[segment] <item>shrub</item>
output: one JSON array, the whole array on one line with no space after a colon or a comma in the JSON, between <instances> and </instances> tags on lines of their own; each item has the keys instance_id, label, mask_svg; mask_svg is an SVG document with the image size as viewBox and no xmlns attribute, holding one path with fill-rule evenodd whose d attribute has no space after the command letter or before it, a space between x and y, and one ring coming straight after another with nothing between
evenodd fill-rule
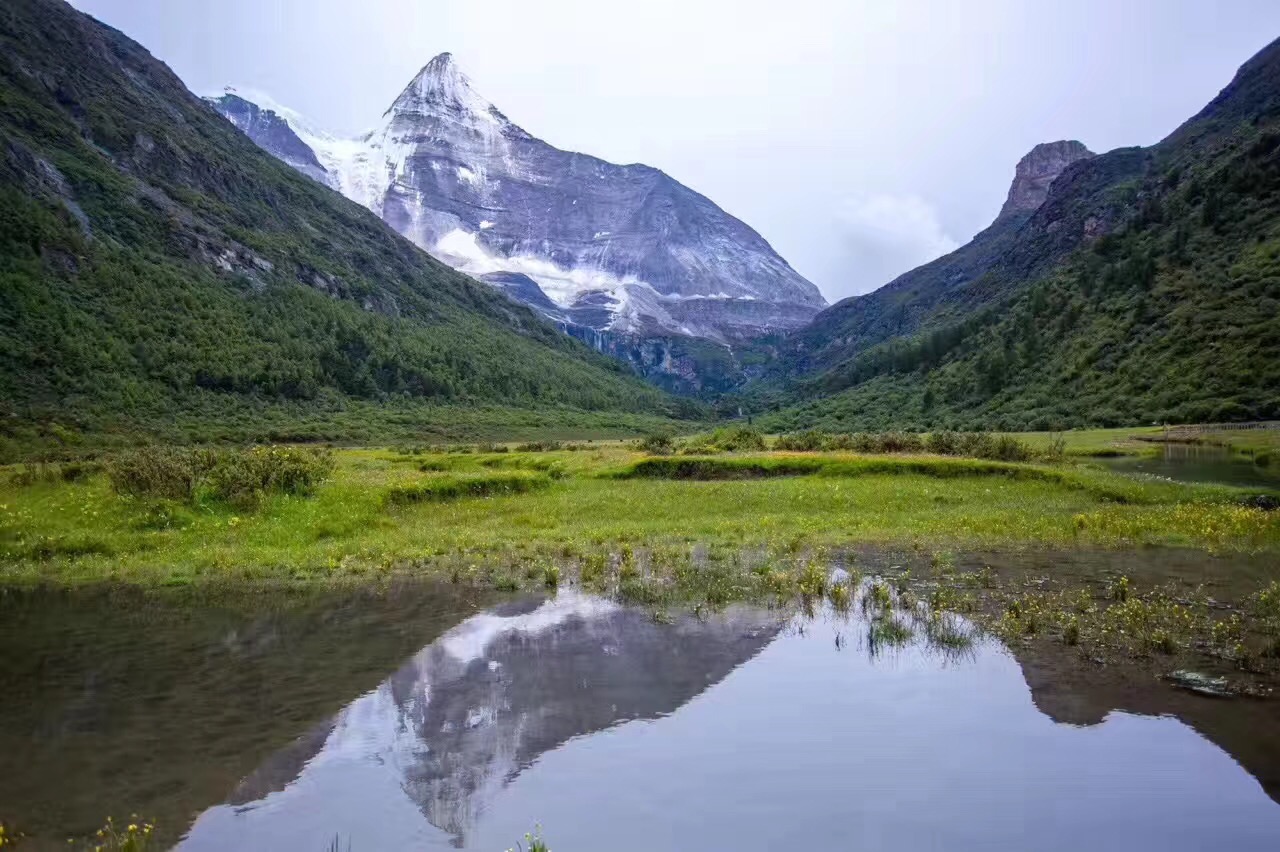
<instances>
[{"instance_id":1,"label":"shrub","mask_svg":"<svg viewBox=\"0 0 1280 852\"><path fill-rule=\"evenodd\" d=\"M991 458L994 451L995 440L990 434L982 432L964 433L958 436L958 454L978 458Z\"/></svg>"},{"instance_id":2,"label":"shrub","mask_svg":"<svg viewBox=\"0 0 1280 852\"><path fill-rule=\"evenodd\" d=\"M253 507L266 495L275 493L305 496L312 494L316 486L333 471L333 454L327 450L286 447L259 447L246 450L221 452L217 454L212 468L207 475L208 494L215 499L241 506Z\"/></svg>"},{"instance_id":3,"label":"shrub","mask_svg":"<svg viewBox=\"0 0 1280 852\"><path fill-rule=\"evenodd\" d=\"M644 452L655 455L667 455L674 451L674 438L670 433L658 432L646 436L637 443L638 449Z\"/></svg>"},{"instance_id":4,"label":"shrub","mask_svg":"<svg viewBox=\"0 0 1280 852\"><path fill-rule=\"evenodd\" d=\"M236 450L184 449L161 447L151 447L120 454L108 460L105 466L114 490L118 493L134 497L170 499L195 504L206 498L246 506L256 505L263 496L273 493L307 495L333 470L332 452L326 449L282 447L258 447Z\"/></svg>"},{"instance_id":5,"label":"shrub","mask_svg":"<svg viewBox=\"0 0 1280 852\"><path fill-rule=\"evenodd\" d=\"M854 436L846 433L830 435L827 440L827 448L831 450L855 450Z\"/></svg>"},{"instance_id":6,"label":"shrub","mask_svg":"<svg viewBox=\"0 0 1280 852\"><path fill-rule=\"evenodd\" d=\"M726 427L705 435L699 436L690 441L685 451L702 452L729 452L760 451L766 449L766 443L762 434L750 427Z\"/></svg>"},{"instance_id":7,"label":"shrub","mask_svg":"<svg viewBox=\"0 0 1280 852\"><path fill-rule=\"evenodd\" d=\"M780 436L775 443L775 449L787 451L810 452L826 450L831 446L831 436L819 430L810 430L806 432Z\"/></svg>"},{"instance_id":8,"label":"shrub","mask_svg":"<svg viewBox=\"0 0 1280 852\"><path fill-rule=\"evenodd\" d=\"M1027 447L1015 438L1008 435L1000 435L994 442L991 455L982 457L1004 461L1025 461L1029 459L1031 454Z\"/></svg>"},{"instance_id":9,"label":"shrub","mask_svg":"<svg viewBox=\"0 0 1280 852\"><path fill-rule=\"evenodd\" d=\"M959 455L960 443L957 433L947 430L937 432L930 433L925 440L926 449L930 452L942 455Z\"/></svg>"},{"instance_id":10,"label":"shrub","mask_svg":"<svg viewBox=\"0 0 1280 852\"><path fill-rule=\"evenodd\" d=\"M155 497L196 503L198 487L215 465L215 453L209 450L147 447L117 455L107 460L106 469L113 488L117 493L135 497Z\"/></svg>"},{"instance_id":11,"label":"shrub","mask_svg":"<svg viewBox=\"0 0 1280 852\"><path fill-rule=\"evenodd\" d=\"M516 447L516 452L542 452L557 451L563 449L563 444L559 441L534 441L521 444Z\"/></svg>"},{"instance_id":12,"label":"shrub","mask_svg":"<svg viewBox=\"0 0 1280 852\"><path fill-rule=\"evenodd\" d=\"M894 432L885 432L878 437L881 452L889 453L900 452L920 452L923 448L923 442L919 435L912 433Z\"/></svg>"}]
</instances>

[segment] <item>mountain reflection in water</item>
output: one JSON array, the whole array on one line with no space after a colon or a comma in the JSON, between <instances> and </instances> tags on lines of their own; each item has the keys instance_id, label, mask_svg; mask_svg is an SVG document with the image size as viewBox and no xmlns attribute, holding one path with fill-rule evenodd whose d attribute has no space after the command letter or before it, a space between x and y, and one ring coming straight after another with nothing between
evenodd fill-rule
<instances>
[{"instance_id":1,"label":"mountain reflection in water","mask_svg":"<svg viewBox=\"0 0 1280 852\"><path fill-rule=\"evenodd\" d=\"M181 849L325 849L337 837L342 848L387 850L460 847L503 850L540 822L557 852L600 849L954 848L1123 849L1280 849L1280 810L1255 778L1194 728L1172 716L1093 711L1070 696L1091 691L1089 676L1018 658L1000 643L966 633L968 623L954 617L945 646L923 613L866 614L860 606L795 613L743 607L658 624L649 613L568 592L551 600L514 603L474 616L439 637L382 684L269 760L241 784L229 801L199 816ZM1139 686L1155 698L1119 696L1117 705L1159 709L1168 696L1202 730L1213 730L1213 714L1252 706L1190 697L1155 682ZM1275 736L1275 723L1239 746L1262 755Z\"/></svg>"}]
</instances>

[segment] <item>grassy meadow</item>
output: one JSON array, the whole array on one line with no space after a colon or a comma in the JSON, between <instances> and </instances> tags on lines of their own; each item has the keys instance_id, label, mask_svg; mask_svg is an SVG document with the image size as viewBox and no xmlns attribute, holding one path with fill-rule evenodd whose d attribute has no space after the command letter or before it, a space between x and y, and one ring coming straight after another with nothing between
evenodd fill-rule
<instances>
[{"instance_id":1,"label":"grassy meadow","mask_svg":"<svg viewBox=\"0 0 1280 852\"><path fill-rule=\"evenodd\" d=\"M248 501L227 488L158 497L132 493L119 480L119 461L104 460L9 466L0 476L0 582L75 584L110 581L159 586L207 582L270 580L330 582L414 573L516 589L597 572L602 561L613 575L628 558L644 567L636 571L658 583L698 553L733 554L750 551L781 559L867 546L932 550L1169 546L1215 552L1280 552L1280 514L1248 504L1257 494L1236 488L1139 480L1113 475L1075 455L1128 439L1086 432L1053 461L1040 456L1049 439L1027 436L1028 461L1010 462L908 452L893 453L744 451L715 453L715 442L693 440L673 455L649 455L634 442L543 443L435 448L341 449L330 451L314 485L289 491L261 489Z\"/></svg>"}]
</instances>

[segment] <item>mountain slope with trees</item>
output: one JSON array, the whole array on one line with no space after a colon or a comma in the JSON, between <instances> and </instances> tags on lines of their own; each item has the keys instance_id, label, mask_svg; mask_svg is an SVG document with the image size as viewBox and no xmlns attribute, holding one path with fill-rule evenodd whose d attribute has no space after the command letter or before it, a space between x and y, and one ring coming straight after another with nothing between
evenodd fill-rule
<instances>
[{"instance_id":1,"label":"mountain slope with trees","mask_svg":"<svg viewBox=\"0 0 1280 852\"><path fill-rule=\"evenodd\" d=\"M0 435L14 441L52 435L140 433L164 437L262 437L263 424L306 420L323 424L313 436L342 437L352 421L384 408L408 425L440 416L440 408L503 406L586 422L594 417L671 416L693 410L641 382L622 366L561 334L530 311L436 261L390 230L374 214L304 177L259 149L134 41L57 0L11 0L0 14L0 420Z\"/></svg>"},{"instance_id":2,"label":"mountain slope with trees","mask_svg":"<svg viewBox=\"0 0 1280 852\"><path fill-rule=\"evenodd\" d=\"M1280 418L1280 41L1253 57L1214 101L1155 147L1122 149L1073 162L1054 181L1043 203L1003 241L993 258L957 288L938 276L902 307L915 320L899 335L875 325L886 296L873 294L836 305L788 343L773 376L747 398L769 428L988 427L1009 429Z\"/></svg>"}]
</instances>

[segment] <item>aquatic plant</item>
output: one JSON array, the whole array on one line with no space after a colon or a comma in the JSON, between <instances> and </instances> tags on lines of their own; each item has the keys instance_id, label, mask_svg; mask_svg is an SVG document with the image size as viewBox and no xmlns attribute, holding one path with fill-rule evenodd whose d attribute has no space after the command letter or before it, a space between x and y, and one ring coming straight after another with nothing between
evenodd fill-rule
<instances>
[{"instance_id":1,"label":"aquatic plant","mask_svg":"<svg viewBox=\"0 0 1280 852\"><path fill-rule=\"evenodd\" d=\"M926 639L932 646L953 650L960 650L970 647L973 643L973 638L969 631L965 628L960 618L950 613L935 610L931 612L926 624Z\"/></svg>"},{"instance_id":2,"label":"aquatic plant","mask_svg":"<svg viewBox=\"0 0 1280 852\"><path fill-rule=\"evenodd\" d=\"M840 612L847 610L850 606L851 596L850 585L845 582L837 582L832 584L828 592L828 597L834 609Z\"/></svg>"},{"instance_id":3,"label":"aquatic plant","mask_svg":"<svg viewBox=\"0 0 1280 852\"><path fill-rule=\"evenodd\" d=\"M551 852L550 848L543 839L540 825L533 832L524 834L523 842L527 847L518 841L515 848L506 850L508 852Z\"/></svg>"},{"instance_id":4,"label":"aquatic plant","mask_svg":"<svg viewBox=\"0 0 1280 852\"><path fill-rule=\"evenodd\" d=\"M607 556L602 553L590 553L583 558L579 571L580 580L583 585L591 588L596 586L604 580L607 564Z\"/></svg>"},{"instance_id":5,"label":"aquatic plant","mask_svg":"<svg viewBox=\"0 0 1280 852\"><path fill-rule=\"evenodd\" d=\"M995 573L991 566L986 565L979 571L975 577L976 584L985 589L993 589L997 586Z\"/></svg>"},{"instance_id":6,"label":"aquatic plant","mask_svg":"<svg viewBox=\"0 0 1280 852\"><path fill-rule=\"evenodd\" d=\"M821 598L826 590L827 576L824 568L815 561L809 561L801 571L797 583L801 595L813 598Z\"/></svg>"},{"instance_id":7,"label":"aquatic plant","mask_svg":"<svg viewBox=\"0 0 1280 852\"><path fill-rule=\"evenodd\" d=\"M68 838L68 845L72 848L77 848L94 852L143 852L152 847L154 827L152 823L141 820L135 813L124 827L116 824L111 816L107 817L105 824L90 837L78 841L74 838Z\"/></svg>"},{"instance_id":8,"label":"aquatic plant","mask_svg":"<svg viewBox=\"0 0 1280 852\"><path fill-rule=\"evenodd\" d=\"M869 649L873 654L881 646L896 647L907 643L914 637L914 632L910 626L901 620L891 615L885 615L872 619L868 627L868 643Z\"/></svg>"},{"instance_id":9,"label":"aquatic plant","mask_svg":"<svg viewBox=\"0 0 1280 852\"><path fill-rule=\"evenodd\" d=\"M1124 602L1128 600L1130 588L1130 582L1127 576L1122 576L1115 581L1109 586L1108 595L1114 601Z\"/></svg>"},{"instance_id":10,"label":"aquatic plant","mask_svg":"<svg viewBox=\"0 0 1280 852\"><path fill-rule=\"evenodd\" d=\"M888 610L893 608L893 597L888 584L881 580L875 580L867 586L862 602L864 610L874 609L879 610Z\"/></svg>"},{"instance_id":11,"label":"aquatic plant","mask_svg":"<svg viewBox=\"0 0 1280 852\"><path fill-rule=\"evenodd\" d=\"M770 569L764 577L764 586L771 593L780 598L789 598L795 593L795 582L792 574L788 571L780 569Z\"/></svg>"}]
</instances>

